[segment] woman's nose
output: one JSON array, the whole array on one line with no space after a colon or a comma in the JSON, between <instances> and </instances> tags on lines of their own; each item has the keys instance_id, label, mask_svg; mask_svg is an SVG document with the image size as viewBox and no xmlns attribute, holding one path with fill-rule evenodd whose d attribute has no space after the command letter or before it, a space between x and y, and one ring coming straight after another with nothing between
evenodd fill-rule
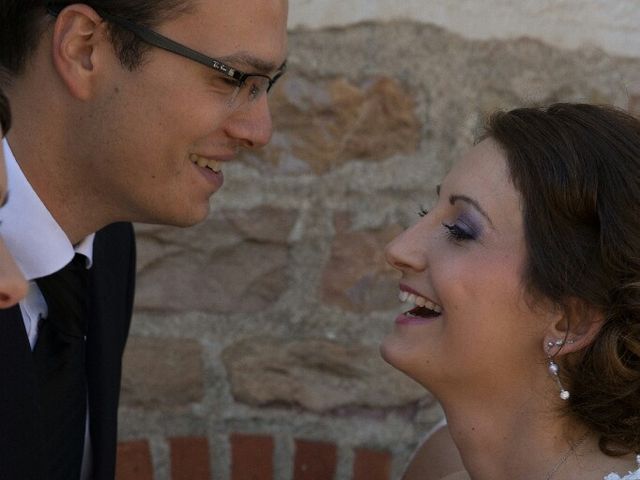
<instances>
[{"instance_id":1,"label":"woman's nose","mask_svg":"<svg viewBox=\"0 0 640 480\"><path fill-rule=\"evenodd\" d=\"M8 308L13 306L21 300L27 294L27 282L3 242L0 239L0 308Z\"/></svg>"},{"instance_id":2,"label":"woman's nose","mask_svg":"<svg viewBox=\"0 0 640 480\"><path fill-rule=\"evenodd\" d=\"M385 248L385 256L388 263L393 267L403 272L410 271L415 271L419 272L427 269L426 246L426 239L424 235L420 233L419 223L406 230L393 239Z\"/></svg>"}]
</instances>

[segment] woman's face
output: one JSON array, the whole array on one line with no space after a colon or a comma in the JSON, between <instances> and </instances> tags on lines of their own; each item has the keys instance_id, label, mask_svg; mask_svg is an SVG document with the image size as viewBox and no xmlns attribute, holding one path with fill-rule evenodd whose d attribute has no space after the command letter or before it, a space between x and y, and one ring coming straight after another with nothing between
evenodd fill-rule
<instances>
[{"instance_id":1,"label":"woman's face","mask_svg":"<svg viewBox=\"0 0 640 480\"><path fill-rule=\"evenodd\" d=\"M27 289L27 285L24 278L2 240L2 226L0 223L0 308L7 308L13 306L25 296ZM7 179L3 148L0 142L0 221L2 218L2 208L8 200Z\"/></svg>"},{"instance_id":2,"label":"woman's face","mask_svg":"<svg viewBox=\"0 0 640 480\"><path fill-rule=\"evenodd\" d=\"M478 144L457 163L441 184L436 206L414 225L394 239L387 247L386 253L389 264L402 272L399 295L418 294L407 299L406 313L397 316L394 329L384 340L381 351L387 361L437 394L448 390L457 391L468 388L497 390L507 388L504 382L526 381L527 372L533 367L543 370L533 359L542 354L543 334L542 310L530 308L524 293L522 275L525 259L525 246L520 198L509 177L505 157L493 140L489 139Z\"/></svg>"}]
</instances>

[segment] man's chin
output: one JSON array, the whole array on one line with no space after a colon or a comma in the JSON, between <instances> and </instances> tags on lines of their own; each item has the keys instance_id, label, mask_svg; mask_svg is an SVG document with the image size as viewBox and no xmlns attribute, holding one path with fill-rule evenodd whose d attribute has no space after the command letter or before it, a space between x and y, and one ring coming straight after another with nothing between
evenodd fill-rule
<instances>
[{"instance_id":1,"label":"man's chin","mask_svg":"<svg viewBox=\"0 0 640 480\"><path fill-rule=\"evenodd\" d=\"M207 219L210 209L208 202L207 205L197 209L192 209L187 212L174 212L173 215L157 216L154 218L143 220L138 220L138 223L142 223L156 225L162 225L183 228L194 226L202 222Z\"/></svg>"}]
</instances>

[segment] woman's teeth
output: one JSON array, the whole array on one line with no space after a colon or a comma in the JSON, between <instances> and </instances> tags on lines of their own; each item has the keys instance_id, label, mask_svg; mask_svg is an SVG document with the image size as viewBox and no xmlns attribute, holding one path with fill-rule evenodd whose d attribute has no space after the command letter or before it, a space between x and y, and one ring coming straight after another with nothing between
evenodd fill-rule
<instances>
[{"instance_id":1,"label":"woman's teeth","mask_svg":"<svg viewBox=\"0 0 640 480\"><path fill-rule=\"evenodd\" d=\"M442 313L442 308L438 305L431 301L423 297L404 291L400 291L399 296L399 300L402 302L414 303L418 307L422 307L430 310L438 314Z\"/></svg>"},{"instance_id":2,"label":"woman's teeth","mask_svg":"<svg viewBox=\"0 0 640 480\"><path fill-rule=\"evenodd\" d=\"M192 162L200 167L207 168L217 173L219 173L221 169L221 162L214 160L205 158L195 154L191 154L190 159Z\"/></svg>"}]
</instances>

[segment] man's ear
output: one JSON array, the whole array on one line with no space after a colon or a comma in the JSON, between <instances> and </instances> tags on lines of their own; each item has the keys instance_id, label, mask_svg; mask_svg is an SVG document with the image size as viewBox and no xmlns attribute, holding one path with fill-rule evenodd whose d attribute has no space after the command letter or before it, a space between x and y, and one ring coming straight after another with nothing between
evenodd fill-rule
<instances>
[{"instance_id":1,"label":"man's ear","mask_svg":"<svg viewBox=\"0 0 640 480\"><path fill-rule=\"evenodd\" d=\"M70 93L78 99L85 100L91 96L96 78L96 62L99 61L100 47L104 49L105 41L109 41L106 22L90 7L84 4L71 4L63 9L58 15L55 22L52 38L52 60L55 68L63 82L67 87Z\"/></svg>"},{"instance_id":2,"label":"man's ear","mask_svg":"<svg viewBox=\"0 0 640 480\"><path fill-rule=\"evenodd\" d=\"M599 333L605 321L604 315L599 309L587 304L583 301L576 298L568 301L562 315L557 317L549 324L544 339L544 351L550 356L559 356L579 351L590 345Z\"/></svg>"}]
</instances>

